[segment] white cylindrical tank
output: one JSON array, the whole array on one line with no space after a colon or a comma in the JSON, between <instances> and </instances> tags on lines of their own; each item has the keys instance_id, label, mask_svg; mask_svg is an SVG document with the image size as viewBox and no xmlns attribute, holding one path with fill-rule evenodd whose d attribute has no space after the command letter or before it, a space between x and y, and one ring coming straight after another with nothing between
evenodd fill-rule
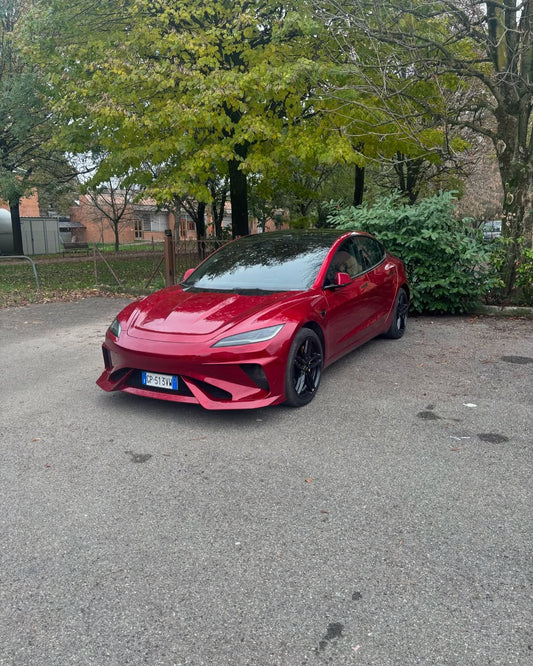
<instances>
[{"instance_id":1,"label":"white cylindrical tank","mask_svg":"<svg viewBox=\"0 0 533 666\"><path fill-rule=\"evenodd\" d=\"M14 249L11 216L10 212L6 209L0 208L0 254L7 254L12 253Z\"/></svg>"}]
</instances>

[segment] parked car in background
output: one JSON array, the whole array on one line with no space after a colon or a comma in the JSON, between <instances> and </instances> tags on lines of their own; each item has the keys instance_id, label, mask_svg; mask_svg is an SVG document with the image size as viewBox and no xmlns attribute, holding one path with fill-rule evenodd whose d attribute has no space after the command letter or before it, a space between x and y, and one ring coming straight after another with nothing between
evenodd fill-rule
<instances>
[{"instance_id":1,"label":"parked car in background","mask_svg":"<svg viewBox=\"0 0 533 666\"><path fill-rule=\"evenodd\" d=\"M492 221L486 221L482 223L481 228L483 232L483 240L486 242L490 242L501 236L502 226L501 220L494 220Z\"/></svg>"}]
</instances>

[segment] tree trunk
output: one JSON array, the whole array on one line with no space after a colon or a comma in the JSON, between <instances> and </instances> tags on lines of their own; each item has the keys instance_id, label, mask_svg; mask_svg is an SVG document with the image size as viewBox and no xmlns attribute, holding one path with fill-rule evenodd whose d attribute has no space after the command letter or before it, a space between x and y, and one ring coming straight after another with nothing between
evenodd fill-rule
<instances>
[{"instance_id":1,"label":"tree trunk","mask_svg":"<svg viewBox=\"0 0 533 666\"><path fill-rule=\"evenodd\" d=\"M423 159L410 159L398 150L394 160L393 166L397 176L399 190L411 206L417 201L419 191L419 185L420 171Z\"/></svg>"},{"instance_id":2,"label":"tree trunk","mask_svg":"<svg viewBox=\"0 0 533 666\"><path fill-rule=\"evenodd\" d=\"M356 207L360 206L363 202L364 193L365 167L357 165L355 167L354 196L353 197L353 206Z\"/></svg>"},{"instance_id":3,"label":"tree trunk","mask_svg":"<svg viewBox=\"0 0 533 666\"><path fill-rule=\"evenodd\" d=\"M420 172L423 160L421 159L415 159L406 163L407 171L407 178L406 183L407 185L406 194L410 205L414 205L418 198L420 183Z\"/></svg>"},{"instance_id":4,"label":"tree trunk","mask_svg":"<svg viewBox=\"0 0 533 666\"><path fill-rule=\"evenodd\" d=\"M203 202L198 202L197 209L196 225L197 241L205 240L206 236L206 229L205 218L206 204Z\"/></svg>"},{"instance_id":5,"label":"tree trunk","mask_svg":"<svg viewBox=\"0 0 533 666\"><path fill-rule=\"evenodd\" d=\"M533 175L527 164L513 161L509 164L500 162L500 171L504 188L504 197L502 227L502 234L507 240L505 247L506 255L502 271L502 277L507 295L511 293L514 287L516 275L516 265L521 259L524 248L533 248Z\"/></svg>"},{"instance_id":6,"label":"tree trunk","mask_svg":"<svg viewBox=\"0 0 533 666\"><path fill-rule=\"evenodd\" d=\"M180 238L180 222L181 200L175 196L173 200L173 205L172 212L174 220L173 237L175 242L179 242Z\"/></svg>"},{"instance_id":7,"label":"tree trunk","mask_svg":"<svg viewBox=\"0 0 533 666\"><path fill-rule=\"evenodd\" d=\"M218 208L214 190L211 191L213 197L211 205L211 211L213 224L214 236L218 239L222 237L222 224L224 212L223 203L221 207L222 208Z\"/></svg>"},{"instance_id":8,"label":"tree trunk","mask_svg":"<svg viewBox=\"0 0 533 666\"><path fill-rule=\"evenodd\" d=\"M20 214L19 201L18 199L14 202L10 202L10 207L13 241L13 253L16 255L24 255L22 236Z\"/></svg>"},{"instance_id":9,"label":"tree trunk","mask_svg":"<svg viewBox=\"0 0 533 666\"><path fill-rule=\"evenodd\" d=\"M113 228L115 239L114 246L115 252L119 253L119 233L118 222L113 223Z\"/></svg>"},{"instance_id":10,"label":"tree trunk","mask_svg":"<svg viewBox=\"0 0 533 666\"><path fill-rule=\"evenodd\" d=\"M501 276L508 296L514 288L516 274L516 263L521 260L524 248L533 248L533 157L529 149L527 128L530 115L529 110L522 105L515 109L507 99L508 108L515 111L514 115L503 110L497 114L498 126L498 138L495 145L504 193L502 228L502 234L507 241L504 246L506 254Z\"/></svg>"},{"instance_id":11,"label":"tree trunk","mask_svg":"<svg viewBox=\"0 0 533 666\"><path fill-rule=\"evenodd\" d=\"M209 181L209 187L212 199L211 207L215 238L219 239L222 238L222 223L224 218L225 208L225 204L227 196L227 186L226 179L222 177L220 186L217 186L217 181L214 179Z\"/></svg>"},{"instance_id":12,"label":"tree trunk","mask_svg":"<svg viewBox=\"0 0 533 666\"><path fill-rule=\"evenodd\" d=\"M221 216L219 213L219 209L217 209L216 201L213 201L212 206L212 213L214 229L214 234L217 239L222 238L222 229L223 213Z\"/></svg>"},{"instance_id":13,"label":"tree trunk","mask_svg":"<svg viewBox=\"0 0 533 666\"><path fill-rule=\"evenodd\" d=\"M242 161L234 159L229 161L230 195L232 214L232 234L234 238L242 236L248 235L249 231L248 226L248 203L247 180L246 175L239 167ZM238 155L246 152L245 148L241 146L241 151L237 150ZM241 157L245 157L244 153Z\"/></svg>"}]
</instances>

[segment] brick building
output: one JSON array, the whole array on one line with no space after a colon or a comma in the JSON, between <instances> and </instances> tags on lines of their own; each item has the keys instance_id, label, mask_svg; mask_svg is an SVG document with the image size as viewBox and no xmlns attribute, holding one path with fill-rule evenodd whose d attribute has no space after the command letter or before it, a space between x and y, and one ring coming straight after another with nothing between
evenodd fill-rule
<instances>
[{"instance_id":1,"label":"brick building","mask_svg":"<svg viewBox=\"0 0 533 666\"><path fill-rule=\"evenodd\" d=\"M81 195L77 204L70 209L70 230L72 240L94 243L114 243L114 233L109 218L112 214L112 209L124 211L119 223L120 244L139 242L163 241L166 229L170 229L175 237L180 240L196 240L196 226L192 218L182 209L180 212L177 230L174 212L158 207L155 201L148 199L137 202L125 202L121 195L114 193L112 198L104 194L95 204L89 196ZM227 201L222 227L231 230L231 205ZM209 236L212 232L212 221L209 206L206 212L206 226ZM267 220L265 231L276 229L275 220ZM251 220L250 225L250 233L256 233L258 229L257 220Z\"/></svg>"},{"instance_id":2,"label":"brick building","mask_svg":"<svg viewBox=\"0 0 533 666\"><path fill-rule=\"evenodd\" d=\"M158 207L155 201L147 199L136 202L125 202L115 193L112 200L104 195L97 202L96 206L89 196L81 195L76 205L70 209L70 229L74 240L92 243L114 243L114 233L109 218L113 216L112 208L124 210L119 223L119 235L121 244L148 241L158 242L164 240L165 230L170 229L180 240L196 239L196 227L194 221L185 211L181 210L177 234L175 234L176 219L174 213L166 209ZM208 225L211 220L206 219Z\"/></svg>"},{"instance_id":3,"label":"brick building","mask_svg":"<svg viewBox=\"0 0 533 666\"><path fill-rule=\"evenodd\" d=\"M29 218L38 217L40 216L39 203L37 192L33 191L32 193L20 200L19 213L21 218L25 217ZM0 200L0 208L10 211L9 204Z\"/></svg>"},{"instance_id":4,"label":"brick building","mask_svg":"<svg viewBox=\"0 0 533 666\"><path fill-rule=\"evenodd\" d=\"M111 219L119 219L118 226L121 244L145 240L150 240L158 241L163 239L165 230L174 228L174 216L167 211L158 209L154 202L149 200L138 203L129 203L115 193L112 197L108 198L102 194L96 204L89 196L81 195L76 205L70 209L70 227L73 240L94 243L113 243L115 239Z\"/></svg>"}]
</instances>

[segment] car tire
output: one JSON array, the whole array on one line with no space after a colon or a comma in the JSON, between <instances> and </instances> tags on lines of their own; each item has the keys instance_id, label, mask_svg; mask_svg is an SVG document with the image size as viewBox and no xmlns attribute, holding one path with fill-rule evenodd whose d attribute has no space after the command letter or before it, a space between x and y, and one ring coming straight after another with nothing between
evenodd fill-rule
<instances>
[{"instance_id":1,"label":"car tire","mask_svg":"<svg viewBox=\"0 0 533 666\"><path fill-rule=\"evenodd\" d=\"M397 295L394 308L394 312L391 324L384 336L390 339L400 339L404 334L407 326L407 322L409 303L409 301L406 290L401 287Z\"/></svg>"},{"instance_id":2,"label":"car tire","mask_svg":"<svg viewBox=\"0 0 533 666\"><path fill-rule=\"evenodd\" d=\"M302 328L296 335L291 346L286 367L286 397L285 404L291 407L301 407L312 401L317 392L321 377L324 358L322 343L318 335L312 329Z\"/></svg>"}]
</instances>

